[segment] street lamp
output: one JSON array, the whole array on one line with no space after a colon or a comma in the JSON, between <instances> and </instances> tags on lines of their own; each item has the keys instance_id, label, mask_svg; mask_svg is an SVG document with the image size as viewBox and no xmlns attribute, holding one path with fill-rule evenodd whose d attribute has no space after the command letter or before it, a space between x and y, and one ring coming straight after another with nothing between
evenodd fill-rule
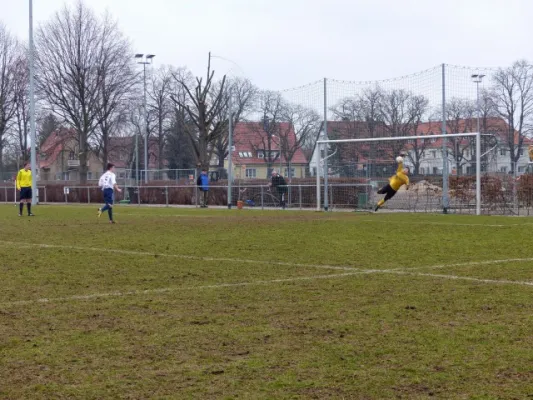
<instances>
[{"instance_id":1,"label":"street lamp","mask_svg":"<svg viewBox=\"0 0 533 400\"><path fill-rule=\"evenodd\" d=\"M143 64L143 87L144 85L143 98L144 130L145 137L144 146L145 183L148 183L148 166L149 162L148 157L148 141L149 137L148 124L147 105L146 96L146 65L151 65L155 56L156 55L150 54L145 55L143 54L135 54L135 58L138 64ZM136 159L138 160L138 145L136 141ZM138 161L137 162L137 174L138 172Z\"/></svg>"},{"instance_id":2,"label":"street lamp","mask_svg":"<svg viewBox=\"0 0 533 400\"><path fill-rule=\"evenodd\" d=\"M38 202L37 175L37 160L36 149L37 145L36 132L35 98L34 80L35 70L35 51L33 35L33 4L32 0L29 0L29 76L30 86L29 90L30 104L30 123L31 145L31 160L32 182L32 204L36 205Z\"/></svg>"}]
</instances>

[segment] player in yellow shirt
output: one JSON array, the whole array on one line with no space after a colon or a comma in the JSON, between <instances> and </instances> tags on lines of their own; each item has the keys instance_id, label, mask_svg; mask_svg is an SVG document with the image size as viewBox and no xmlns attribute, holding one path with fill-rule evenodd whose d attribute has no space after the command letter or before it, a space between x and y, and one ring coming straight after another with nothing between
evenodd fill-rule
<instances>
[{"instance_id":1,"label":"player in yellow shirt","mask_svg":"<svg viewBox=\"0 0 533 400\"><path fill-rule=\"evenodd\" d=\"M376 192L379 194L385 194L385 197L378 202L376 206L375 211L382 207L385 202L393 197L397 192L401 186L406 185L406 189L410 188L409 187L409 176L408 178L409 169L404 167L403 161L403 157L400 156L396 158L398 165L398 167L395 175L389 178L389 183Z\"/></svg>"},{"instance_id":2,"label":"player in yellow shirt","mask_svg":"<svg viewBox=\"0 0 533 400\"><path fill-rule=\"evenodd\" d=\"M31 212L32 194L32 174L29 162L25 162L24 168L19 171L16 178L16 185L17 189L20 193L19 216L22 216L24 205L25 203L27 206L28 216L34 216Z\"/></svg>"}]
</instances>

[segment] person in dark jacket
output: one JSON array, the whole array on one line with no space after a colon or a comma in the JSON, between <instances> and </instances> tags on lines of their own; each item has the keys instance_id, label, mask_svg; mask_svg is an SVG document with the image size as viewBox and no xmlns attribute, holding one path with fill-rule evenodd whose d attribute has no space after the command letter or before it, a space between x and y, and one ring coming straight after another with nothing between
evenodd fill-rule
<instances>
[{"instance_id":1,"label":"person in dark jacket","mask_svg":"<svg viewBox=\"0 0 533 400\"><path fill-rule=\"evenodd\" d=\"M200 191L201 191L200 200L200 207L205 208L207 208L207 202L209 187L209 177L206 169L202 169L202 171L200 175L197 180L197 185Z\"/></svg>"},{"instance_id":2,"label":"person in dark jacket","mask_svg":"<svg viewBox=\"0 0 533 400\"><path fill-rule=\"evenodd\" d=\"M285 194L287 193L288 189L287 184L283 176L278 173L276 170L272 171L272 176L271 181L269 184L270 187L276 188L279 197L280 203L280 205L284 210L286 205L285 200Z\"/></svg>"}]
</instances>

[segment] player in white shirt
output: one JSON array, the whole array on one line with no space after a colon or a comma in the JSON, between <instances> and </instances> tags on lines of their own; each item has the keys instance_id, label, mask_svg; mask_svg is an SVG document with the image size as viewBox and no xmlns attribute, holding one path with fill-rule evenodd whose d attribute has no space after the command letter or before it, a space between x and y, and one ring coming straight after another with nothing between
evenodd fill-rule
<instances>
[{"instance_id":1,"label":"player in white shirt","mask_svg":"<svg viewBox=\"0 0 533 400\"><path fill-rule=\"evenodd\" d=\"M107 163L107 170L100 178L99 183L99 187L103 190L105 206L98 209L98 217L100 217L103 212L108 211L110 223L115 224L113 217L114 189L115 190L120 193L121 191L116 182L116 177L114 171L115 166L111 163Z\"/></svg>"}]
</instances>

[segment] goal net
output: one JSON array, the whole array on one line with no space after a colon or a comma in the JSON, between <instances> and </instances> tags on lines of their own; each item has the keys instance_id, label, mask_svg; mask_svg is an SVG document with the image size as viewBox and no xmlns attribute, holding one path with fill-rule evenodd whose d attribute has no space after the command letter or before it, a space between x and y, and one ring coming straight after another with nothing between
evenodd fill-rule
<instances>
[{"instance_id":1,"label":"goal net","mask_svg":"<svg viewBox=\"0 0 533 400\"><path fill-rule=\"evenodd\" d=\"M388 184L390 178L396 174L398 167L396 156L403 155L403 167L408 169L410 184L408 190L404 184L385 204L381 210L397 211L463 213L480 214L482 210L482 168L485 175L485 183L489 186L490 168L495 149L490 149L489 143L484 143L483 136L477 133L460 134L432 135L376 138L319 140L318 145L322 155L318 172L322 203L325 209L334 209L345 206L337 202L342 199L357 195L354 210L373 210L377 202L386 195L377 193L379 189Z\"/></svg>"}]
</instances>

